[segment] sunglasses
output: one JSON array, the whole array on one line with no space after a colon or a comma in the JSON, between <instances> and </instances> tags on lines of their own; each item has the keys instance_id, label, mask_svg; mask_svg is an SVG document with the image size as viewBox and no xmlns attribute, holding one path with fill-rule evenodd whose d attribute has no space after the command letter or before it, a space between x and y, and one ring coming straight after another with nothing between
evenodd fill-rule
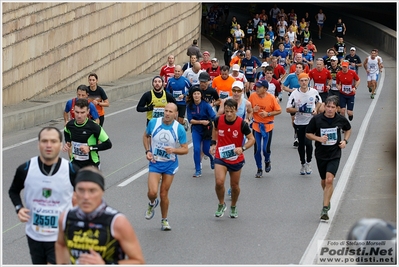
<instances>
[{"instance_id":1,"label":"sunglasses","mask_svg":"<svg viewBox=\"0 0 399 267\"><path fill-rule=\"evenodd\" d=\"M232 92L235 93L241 93L242 91L243 90L232 89Z\"/></svg>"}]
</instances>

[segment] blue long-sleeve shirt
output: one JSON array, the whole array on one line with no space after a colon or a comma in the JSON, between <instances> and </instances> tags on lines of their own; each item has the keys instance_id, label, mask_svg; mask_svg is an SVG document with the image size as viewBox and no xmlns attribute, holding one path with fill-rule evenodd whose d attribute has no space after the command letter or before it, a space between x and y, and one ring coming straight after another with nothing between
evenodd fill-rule
<instances>
[{"instance_id":1,"label":"blue long-sleeve shirt","mask_svg":"<svg viewBox=\"0 0 399 267\"><path fill-rule=\"evenodd\" d=\"M168 83L166 89L166 91L172 94L176 101L176 104L181 105L185 105L186 103L185 99L191 85L190 81L186 78L182 76L177 79L174 77L172 77L168 79ZM182 100L179 100L178 96L180 95L183 94L184 96Z\"/></svg>"},{"instance_id":2,"label":"blue long-sleeve shirt","mask_svg":"<svg viewBox=\"0 0 399 267\"><path fill-rule=\"evenodd\" d=\"M216 115L212 107L205 100L201 100L201 101L198 105L194 104L192 104L192 109L188 103L187 107L187 118L189 122L193 119L196 120L211 120L213 121L215 119ZM197 132L202 133L203 129L202 125L200 124L192 124L192 131L196 131Z\"/></svg>"}]
</instances>

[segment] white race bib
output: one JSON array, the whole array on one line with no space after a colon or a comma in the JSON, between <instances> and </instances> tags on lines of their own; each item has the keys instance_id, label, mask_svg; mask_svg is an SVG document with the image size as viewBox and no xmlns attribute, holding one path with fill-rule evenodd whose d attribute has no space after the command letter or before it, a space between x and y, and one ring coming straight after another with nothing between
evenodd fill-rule
<instances>
[{"instance_id":1,"label":"white race bib","mask_svg":"<svg viewBox=\"0 0 399 267\"><path fill-rule=\"evenodd\" d=\"M173 96L176 100L177 101L181 101L179 97L182 93L181 89L180 91L173 91Z\"/></svg>"},{"instance_id":2,"label":"white race bib","mask_svg":"<svg viewBox=\"0 0 399 267\"><path fill-rule=\"evenodd\" d=\"M331 145L335 145L337 143L338 137L337 128L329 128L325 129L321 128L320 131L321 136L327 135L328 139L326 142L327 143L322 143L322 145L331 146Z\"/></svg>"},{"instance_id":3,"label":"white race bib","mask_svg":"<svg viewBox=\"0 0 399 267\"><path fill-rule=\"evenodd\" d=\"M219 96L221 99L225 99L225 98L229 97L229 93L224 91L221 91Z\"/></svg>"},{"instance_id":4,"label":"white race bib","mask_svg":"<svg viewBox=\"0 0 399 267\"><path fill-rule=\"evenodd\" d=\"M324 92L324 84L319 83L315 83L314 85L315 89L319 92Z\"/></svg>"},{"instance_id":5,"label":"white race bib","mask_svg":"<svg viewBox=\"0 0 399 267\"><path fill-rule=\"evenodd\" d=\"M352 91L352 86L350 85L342 85L342 91L347 94L350 94Z\"/></svg>"},{"instance_id":6,"label":"white race bib","mask_svg":"<svg viewBox=\"0 0 399 267\"><path fill-rule=\"evenodd\" d=\"M230 144L232 145L223 146L218 148L219 154L222 159L230 160L232 161L237 159L238 157L237 155L234 151L235 147L235 144Z\"/></svg>"},{"instance_id":7,"label":"white race bib","mask_svg":"<svg viewBox=\"0 0 399 267\"><path fill-rule=\"evenodd\" d=\"M156 118L163 117L164 115L164 107L154 107L153 112L153 116L151 117Z\"/></svg>"},{"instance_id":8,"label":"white race bib","mask_svg":"<svg viewBox=\"0 0 399 267\"><path fill-rule=\"evenodd\" d=\"M82 145L86 145L87 147L87 143L81 143L72 141L71 143L72 147L72 153L75 160L83 161L88 160L89 160L89 154L87 153L85 153L80 150L80 146Z\"/></svg>"},{"instance_id":9,"label":"white race bib","mask_svg":"<svg viewBox=\"0 0 399 267\"><path fill-rule=\"evenodd\" d=\"M58 209L53 207L48 207L36 206L31 210L33 210L32 217L32 227L34 231L44 235L51 235L58 232L58 225L59 213Z\"/></svg>"}]
</instances>

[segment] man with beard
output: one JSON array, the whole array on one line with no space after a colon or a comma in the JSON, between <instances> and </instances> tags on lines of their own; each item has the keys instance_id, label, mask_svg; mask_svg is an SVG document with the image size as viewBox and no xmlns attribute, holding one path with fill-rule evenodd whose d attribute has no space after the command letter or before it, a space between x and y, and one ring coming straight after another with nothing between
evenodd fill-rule
<instances>
[{"instance_id":1,"label":"man with beard","mask_svg":"<svg viewBox=\"0 0 399 267\"><path fill-rule=\"evenodd\" d=\"M164 108L168 102L176 103L175 99L174 99L173 95L163 90L164 83L162 77L158 76L155 76L152 81L153 89L144 93L141 98L136 108L137 112L147 112L147 120L146 125L148 125L149 121L153 118L163 117L164 112Z\"/></svg>"}]
</instances>

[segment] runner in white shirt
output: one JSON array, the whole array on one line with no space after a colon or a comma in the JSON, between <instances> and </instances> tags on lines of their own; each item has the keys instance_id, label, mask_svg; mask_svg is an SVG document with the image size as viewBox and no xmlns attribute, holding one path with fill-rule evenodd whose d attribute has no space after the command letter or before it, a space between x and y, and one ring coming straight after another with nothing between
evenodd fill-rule
<instances>
[{"instance_id":1,"label":"runner in white shirt","mask_svg":"<svg viewBox=\"0 0 399 267\"><path fill-rule=\"evenodd\" d=\"M286 108L287 113L295 113L294 125L296 129L297 133L298 143L299 141L298 149L301 165L300 174L303 175L312 173L311 162L312 158L313 150L312 142L306 138L306 128L308 124L312 117L318 113L318 110L321 104L321 99L316 89L309 87L309 76L305 73L300 73L298 77L300 88L293 91L289 97ZM306 158L304 157L306 152Z\"/></svg>"}]
</instances>

